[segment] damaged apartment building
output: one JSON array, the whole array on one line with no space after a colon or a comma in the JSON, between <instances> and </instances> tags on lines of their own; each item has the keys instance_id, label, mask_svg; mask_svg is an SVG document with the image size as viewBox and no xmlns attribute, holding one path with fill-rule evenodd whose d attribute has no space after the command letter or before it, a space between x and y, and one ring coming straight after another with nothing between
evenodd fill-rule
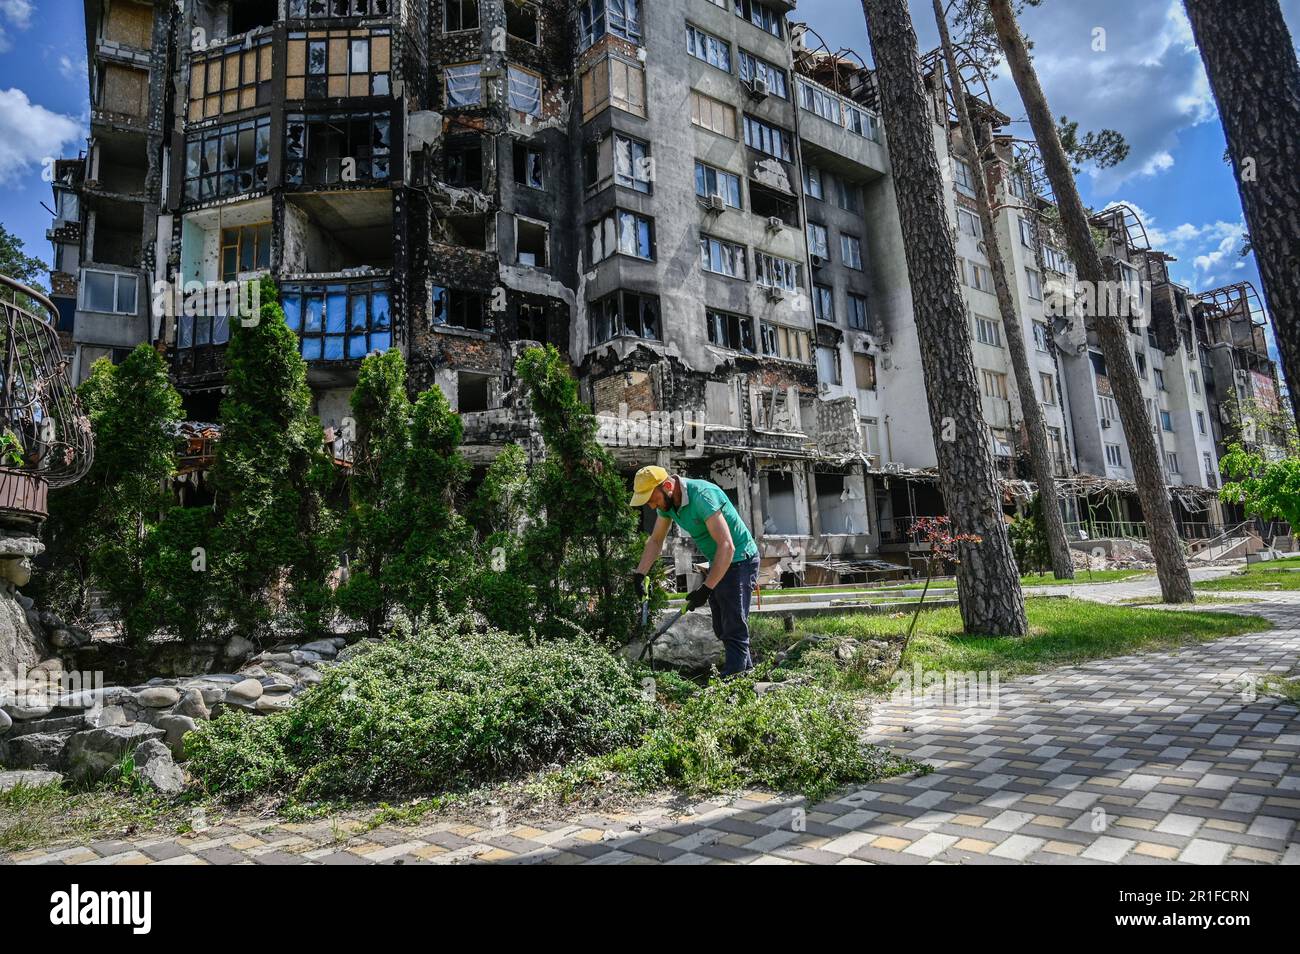
<instances>
[{"instance_id":1,"label":"damaged apartment building","mask_svg":"<svg viewBox=\"0 0 1300 954\"><path fill-rule=\"evenodd\" d=\"M464 453L480 469L510 442L540 450L512 369L525 346L548 342L564 353L600 420L602 438L627 473L648 462L719 483L760 538L766 581L791 574L807 582L861 579L909 562L914 517L942 512L895 194L871 70L789 18L795 3L773 0L224 0L89 0L86 9L92 112L87 152L56 167L55 289L70 332L79 380L93 361L148 341L165 351L195 430L213 438L230 330L228 317L156 314L149 296L155 281L231 281L271 274L306 363L318 414L326 427L343 425L361 358L377 349L402 348L413 388L438 384L465 421ZM998 183L1004 246L1012 249L1022 315L1061 477L1074 479L1062 504L1081 536L1098 525L1090 496L1123 498L1116 524L1141 522L1124 490L1127 456L1088 333L1048 314L1044 289L1071 273L1032 181L1008 170ZM953 171L951 206L992 446L1003 469L1009 513L1025 498L1021 421L970 188L971 166L936 95L935 142ZM1170 484L1205 486L1218 466L1208 390L1192 391L1189 375L1204 372L1215 316L1231 305L1173 288L1165 278L1172 338L1133 337L1149 356L1153 426L1169 415ZM1116 267L1149 274L1158 258L1114 224ZM695 573L687 540L665 554L677 578Z\"/></svg>"}]
</instances>

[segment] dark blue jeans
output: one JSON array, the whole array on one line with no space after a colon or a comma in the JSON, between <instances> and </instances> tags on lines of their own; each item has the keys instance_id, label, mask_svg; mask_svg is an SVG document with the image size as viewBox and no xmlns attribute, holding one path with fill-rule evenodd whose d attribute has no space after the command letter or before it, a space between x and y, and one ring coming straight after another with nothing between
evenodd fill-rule
<instances>
[{"instance_id":1,"label":"dark blue jeans","mask_svg":"<svg viewBox=\"0 0 1300 954\"><path fill-rule=\"evenodd\" d=\"M725 661L721 675L726 676L737 674L752 668L747 620L749 613L753 585L758 572L759 562L757 557L734 562L708 598L714 633L724 643Z\"/></svg>"}]
</instances>

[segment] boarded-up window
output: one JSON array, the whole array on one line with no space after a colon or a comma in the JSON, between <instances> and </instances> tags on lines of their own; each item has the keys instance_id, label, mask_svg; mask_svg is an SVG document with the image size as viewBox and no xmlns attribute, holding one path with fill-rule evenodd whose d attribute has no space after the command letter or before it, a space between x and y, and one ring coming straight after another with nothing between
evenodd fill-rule
<instances>
[{"instance_id":1,"label":"boarded-up window","mask_svg":"<svg viewBox=\"0 0 1300 954\"><path fill-rule=\"evenodd\" d=\"M287 44L286 98L290 100L347 97L386 96L390 94L391 35L388 30L324 30L290 33Z\"/></svg>"},{"instance_id":2,"label":"boarded-up window","mask_svg":"<svg viewBox=\"0 0 1300 954\"><path fill-rule=\"evenodd\" d=\"M271 37L267 35L250 46L238 43L196 59L191 63L188 119L193 122L267 105L271 99L272 61Z\"/></svg>"},{"instance_id":3,"label":"boarded-up window","mask_svg":"<svg viewBox=\"0 0 1300 954\"><path fill-rule=\"evenodd\" d=\"M104 24L103 33L106 40L143 50L151 50L152 44L153 7L149 4L137 3L130 0L113 0L109 6Z\"/></svg>"},{"instance_id":4,"label":"boarded-up window","mask_svg":"<svg viewBox=\"0 0 1300 954\"><path fill-rule=\"evenodd\" d=\"M732 106L692 90L691 97L691 121L697 125L732 139L736 139L736 111Z\"/></svg>"},{"instance_id":5,"label":"boarded-up window","mask_svg":"<svg viewBox=\"0 0 1300 954\"><path fill-rule=\"evenodd\" d=\"M111 112L144 119L148 112L148 76L145 72L116 65L111 63L104 68L100 107Z\"/></svg>"},{"instance_id":6,"label":"boarded-up window","mask_svg":"<svg viewBox=\"0 0 1300 954\"><path fill-rule=\"evenodd\" d=\"M856 381L858 389L865 390L876 390L876 371L875 360L873 356L855 353L853 356Z\"/></svg>"},{"instance_id":7,"label":"boarded-up window","mask_svg":"<svg viewBox=\"0 0 1300 954\"><path fill-rule=\"evenodd\" d=\"M584 122L611 105L642 117L646 116L645 75L644 69L638 65L615 57L606 57L593 64L581 77L581 90Z\"/></svg>"}]
</instances>

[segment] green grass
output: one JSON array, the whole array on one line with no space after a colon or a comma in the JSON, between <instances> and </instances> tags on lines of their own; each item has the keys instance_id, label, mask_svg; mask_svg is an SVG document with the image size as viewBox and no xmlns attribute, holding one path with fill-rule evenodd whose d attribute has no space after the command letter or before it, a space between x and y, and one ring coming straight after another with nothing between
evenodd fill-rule
<instances>
[{"instance_id":1,"label":"green grass","mask_svg":"<svg viewBox=\"0 0 1300 954\"><path fill-rule=\"evenodd\" d=\"M922 612L902 662L903 669L919 664L923 670L998 671L1002 677L1039 672L1059 666L1142 651L1159 650L1270 628L1270 622L1258 617L1225 613L1193 611L1172 612L1109 605L1074 599L1030 598L1025 602L1032 633L1025 638L963 636L959 612L955 607ZM750 618L755 646L760 653L771 653L811 633L867 639L901 639L906 632L911 614L884 615L849 614L796 620L794 633L784 632L780 620Z\"/></svg>"},{"instance_id":2,"label":"green grass","mask_svg":"<svg viewBox=\"0 0 1300 954\"><path fill-rule=\"evenodd\" d=\"M1287 591L1300 590L1300 557L1246 565L1243 572L1235 573L1229 576L1195 583L1195 588L1202 590L1217 591L1250 590L1260 591L1275 590Z\"/></svg>"},{"instance_id":3,"label":"green grass","mask_svg":"<svg viewBox=\"0 0 1300 954\"><path fill-rule=\"evenodd\" d=\"M764 599L772 599L777 596L828 595L861 596L866 599L882 599L896 596L899 591L918 591L924 587L924 579L897 582L850 586L829 586L782 588L764 588ZM1113 582L1149 575L1150 571L1133 569L1087 570L1078 569L1074 579L1058 580L1051 573L1023 575L1020 579L1022 587L1079 585L1093 583ZM930 581L930 590L956 588L956 581L952 578L941 578ZM667 598L671 600L686 599L686 593L672 593Z\"/></svg>"},{"instance_id":4,"label":"green grass","mask_svg":"<svg viewBox=\"0 0 1300 954\"><path fill-rule=\"evenodd\" d=\"M1300 678L1286 678L1274 676L1269 676L1262 679L1258 687L1261 694L1280 698L1294 704L1300 704Z\"/></svg>"},{"instance_id":5,"label":"green grass","mask_svg":"<svg viewBox=\"0 0 1300 954\"><path fill-rule=\"evenodd\" d=\"M132 793L119 787L107 786L85 791L70 791L56 783L42 786L21 785L0 794L0 852L17 852L73 839L78 843L126 837L153 830L182 833L191 829L198 807L182 805L167 799Z\"/></svg>"}]
</instances>

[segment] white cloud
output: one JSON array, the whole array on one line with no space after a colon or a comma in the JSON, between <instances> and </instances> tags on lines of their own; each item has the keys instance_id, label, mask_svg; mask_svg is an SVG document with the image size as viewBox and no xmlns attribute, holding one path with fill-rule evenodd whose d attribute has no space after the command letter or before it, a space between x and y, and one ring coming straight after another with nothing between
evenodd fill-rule
<instances>
[{"instance_id":1,"label":"white cloud","mask_svg":"<svg viewBox=\"0 0 1300 954\"><path fill-rule=\"evenodd\" d=\"M66 147L85 137L83 127L73 118L47 109L30 101L26 93L16 88L0 90L0 183L10 183L34 166L40 166L48 158L61 156Z\"/></svg>"},{"instance_id":2,"label":"white cloud","mask_svg":"<svg viewBox=\"0 0 1300 954\"><path fill-rule=\"evenodd\" d=\"M31 26L31 20L34 9L30 0L0 0L0 14L18 29L25 30Z\"/></svg>"},{"instance_id":3,"label":"white cloud","mask_svg":"<svg viewBox=\"0 0 1300 954\"><path fill-rule=\"evenodd\" d=\"M1217 117L1205 72L1180 0L1134 3L1130 0L1091 0L1087 4L1055 2L1027 10L1021 18L1022 26L1034 43L1034 62L1054 113L1079 122L1081 130L1117 129L1131 146L1128 160L1110 169L1087 168L1096 194L1114 195L1130 180L1160 176L1173 168L1181 132ZM1005 68L1001 66L993 94L1017 120L1023 115L1018 95ZM1105 49L1094 49L1093 30L1098 27L1105 29Z\"/></svg>"},{"instance_id":4,"label":"white cloud","mask_svg":"<svg viewBox=\"0 0 1300 954\"><path fill-rule=\"evenodd\" d=\"M59 56L59 69L64 78L73 81L83 80L86 76L88 67L87 60L84 56L76 59L64 54Z\"/></svg>"}]
</instances>

